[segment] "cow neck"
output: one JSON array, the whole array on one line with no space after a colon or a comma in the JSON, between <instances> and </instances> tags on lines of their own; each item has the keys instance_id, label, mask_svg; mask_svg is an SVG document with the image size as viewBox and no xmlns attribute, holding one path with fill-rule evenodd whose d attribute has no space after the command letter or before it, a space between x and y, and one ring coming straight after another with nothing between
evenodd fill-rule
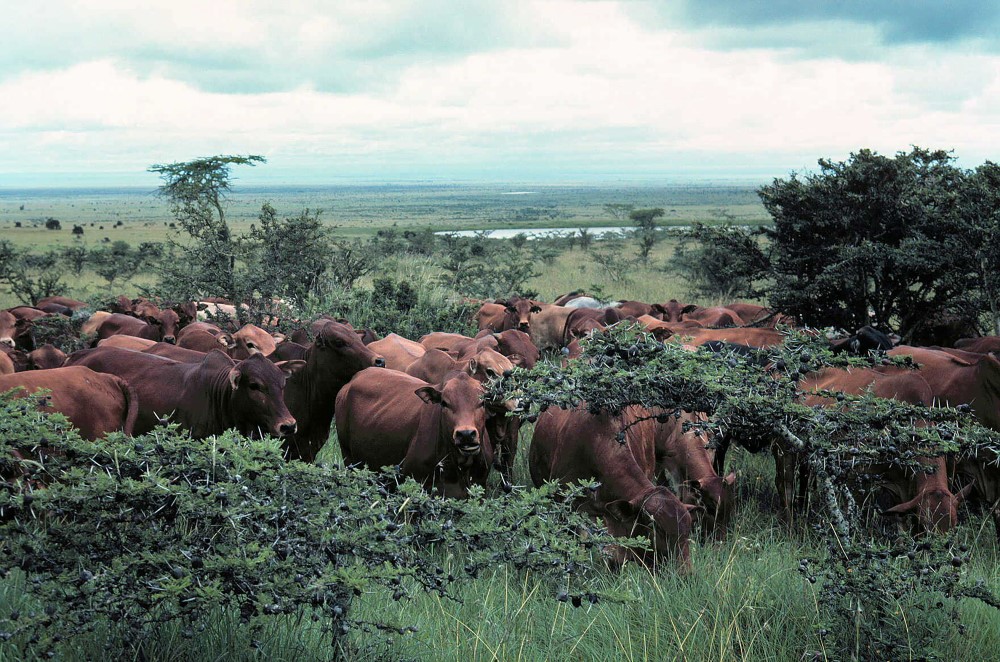
<instances>
[{"instance_id":1,"label":"cow neck","mask_svg":"<svg viewBox=\"0 0 1000 662\"><path fill-rule=\"evenodd\" d=\"M212 350L198 367L197 374L201 394L206 390L208 396L201 400L207 407L207 411L198 425L203 428L199 432L199 436L206 436L218 433L235 426L232 411L233 392L229 379L229 372L237 364L219 350Z\"/></svg>"},{"instance_id":2,"label":"cow neck","mask_svg":"<svg viewBox=\"0 0 1000 662\"><path fill-rule=\"evenodd\" d=\"M626 442L623 447L614 437L614 433L608 436L610 447L619 449L618 456L612 461L602 463L611 470L601 475L602 489L607 488L607 493L615 495L607 501L622 499L631 501L646 494L650 489L656 487L646 474L635 455L635 444L631 442L631 437L638 432L633 429L626 432ZM626 412L614 417L603 415L608 428L616 432L635 418Z\"/></svg>"}]
</instances>

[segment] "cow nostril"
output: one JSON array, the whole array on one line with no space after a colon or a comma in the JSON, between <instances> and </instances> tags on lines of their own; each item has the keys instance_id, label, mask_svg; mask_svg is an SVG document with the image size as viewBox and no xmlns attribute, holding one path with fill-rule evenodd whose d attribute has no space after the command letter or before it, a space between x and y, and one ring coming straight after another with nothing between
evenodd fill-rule
<instances>
[{"instance_id":1,"label":"cow nostril","mask_svg":"<svg viewBox=\"0 0 1000 662\"><path fill-rule=\"evenodd\" d=\"M297 425L296 421L291 423L284 423L278 426L278 430L281 436L284 436L295 433L297 429Z\"/></svg>"},{"instance_id":2,"label":"cow nostril","mask_svg":"<svg viewBox=\"0 0 1000 662\"><path fill-rule=\"evenodd\" d=\"M164 336L163 341L170 344L175 344L175 337L173 336Z\"/></svg>"},{"instance_id":3,"label":"cow nostril","mask_svg":"<svg viewBox=\"0 0 1000 662\"><path fill-rule=\"evenodd\" d=\"M385 366L385 359L381 357L377 358L376 358L374 362L374 366L377 367L384 368Z\"/></svg>"}]
</instances>

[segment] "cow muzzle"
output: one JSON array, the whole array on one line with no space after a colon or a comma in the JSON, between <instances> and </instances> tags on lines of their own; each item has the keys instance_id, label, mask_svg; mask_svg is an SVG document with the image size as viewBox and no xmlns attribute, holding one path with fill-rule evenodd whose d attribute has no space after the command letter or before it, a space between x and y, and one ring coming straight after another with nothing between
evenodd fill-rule
<instances>
[{"instance_id":1,"label":"cow muzzle","mask_svg":"<svg viewBox=\"0 0 1000 662\"><path fill-rule=\"evenodd\" d=\"M530 326L528 322L520 322L518 325L517 330L527 333L530 331Z\"/></svg>"},{"instance_id":2,"label":"cow muzzle","mask_svg":"<svg viewBox=\"0 0 1000 662\"><path fill-rule=\"evenodd\" d=\"M163 336L163 342L165 342L169 344L176 344L176 340L175 336L171 335L167 335L169 336Z\"/></svg>"},{"instance_id":3,"label":"cow muzzle","mask_svg":"<svg viewBox=\"0 0 1000 662\"><path fill-rule=\"evenodd\" d=\"M15 341L10 337L2 337L4 338L0 338L0 344L4 344L10 346L8 347L14 348L15 346Z\"/></svg>"},{"instance_id":4,"label":"cow muzzle","mask_svg":"<svg viewBox=\"0 0 1000 662\"><path fill-rule=\"evenodd\" d=\"M384 368L386 364L384 359L383 357L379 357L374 360L373 366L376 367Z\"/></svg>"},{"instance_id":5,"label":"cow muzzle","mask_svg":"<svg viewBox=\"0 0 1000 662\"><path fill-rule=\"evenodd\" d=\"M295 434L297 430L297 422L293 420L290 422L286 422L282 423L277 426L277 433L279 437L284 437L290 435Z\"/></svg>"},{"instance_id":6,"label":"cow muzzle","mask_svg":"<svg viewBox=\"0 0 1000 662\"><path fill-rule=\"evenodd\" d=\"M475 455L479 453L481 448L477 429L465 429L461 430L455 430L454 439L456 446L461 454L466 455Z\"/></svg>"}]
</instances>

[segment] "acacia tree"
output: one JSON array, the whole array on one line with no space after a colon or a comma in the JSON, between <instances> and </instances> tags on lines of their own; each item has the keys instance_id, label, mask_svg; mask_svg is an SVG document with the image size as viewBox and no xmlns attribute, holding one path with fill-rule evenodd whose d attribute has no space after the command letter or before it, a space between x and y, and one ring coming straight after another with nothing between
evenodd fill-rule
<instances>
[{"instance_id":1,"label":"acacia tree","mask_svg":"<svg viewBox=\"0 0 1000 662\"><path fill-rule=\"evenodd\" d=\"M962 314L974 308L977 287L974 257L966 248L969 224L963 216L965 172L953 165L951 153L914 147L909 153L901 152L890 158L865 149L851 155L847 162L819 161L820 172L799 178L795 173L761 188L758 193L775 224L765 232L771 243L771 262L774 281L771 298L773 307L798 316L810 325L858 328L870 323L898 331L907 341L924 321L945 314Z\"/></svg>"},{"instance_id":2,"label":"acacia tree","mask_svg":"<svg viewBox=\"0 0 1000 662\"><path fill-rule=\"evenodd\" d=\"M635 233L639 243L639 256L643 263L648 263L650 253L655 244L660 238L658 231L657 219L665 215L664 208L634 209L629 214L630 220L635 223L636 227Z\"/></svg>"}]
</instances>

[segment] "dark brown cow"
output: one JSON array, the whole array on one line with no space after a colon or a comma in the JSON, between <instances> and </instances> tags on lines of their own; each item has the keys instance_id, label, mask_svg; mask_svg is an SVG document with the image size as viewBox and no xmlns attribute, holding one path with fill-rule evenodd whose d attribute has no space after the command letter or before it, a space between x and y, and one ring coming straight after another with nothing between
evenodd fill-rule
<instances>
[{"instance_id":1,"label":"dark brown cow","mask_svg":"<svg viewBox=\"0 0 1000 662\"><path fill-rule=\"evenodd\" d=\"M0 343L8 346L26 351L31 351L34 347L34 342L31 332L31 320L16 316L6 309L0 312Z\"/></svg>"},{"instance_id":2,"label":"dark brown cow","mask_svg":"<svg viewBox=\"0 0 1000 662\"><path fill-rule=\"evenodd\" d=\"M138 412L138 402L136 393L125 380L113 375L99 373L85 367L78 366L26 372L0 377L0 393L18 387L23 387L25 397L39 389L47 389L52 392L45 398L45 409L51 409L65 415L85 439L95 440L112 431L121 431L132 435Z\"/></svg>"},{"instance_id":3,"label":"dark brown cow","mask_svg":"<svg viewBox=\"0 0 1000 662\"><path fill-rule=\"evenodd\" d=\"M289 379L285 389L285 403L298 422L298 431L285 439L283 446L287 458L312 462L328 439L338 393L357 373L367 368L385 366L385 359L370 347L363 344L355 330L337 322L328 321L320 330L313 344L304 352L305 367Z\"/></svg>"},{"instance_id":4,"label":"dark brown cow","mask_svg":"<svg viewBox=\"0 0 1000 662\"><path fill-rule=\"evenodd\" d=\"M50 303L67 308L74 311L90 307L88 303L63 296L52 296L39 299L36 304L37 307L44 310L43 306Z\"/></svg>"},{"instance_id":5,"label":"dark brown cow","mask_svg":"<svg viewBox=\"0 0 1000 662\"><path fill-rule=\"evenodd\" d=\"M48 343L28 353L29 369L37 370L50 369L61 367L65 363L67 356L63 351L51 344Z\"/></svg>"},{"instance_id":6,"label":"dark brown cow","mask_svg":"<svg viewBox=\"0 0 1000 662\"><path fill-rule=\"evenodd\" d=\"M955 347L965 351L977 353L1000 353L1000 336L985 336L978 338L967 338L961 339L955 343Z\"/></svg>"},{"instance_id":7,"label":"dark brown cow","mask_svg":"<svg viewBox=\"0 0 1000 662\"><path fill-rule=\"evenodd\" d=\"M160 341L174 343L176 339L178 316L173 310L162 311L158 317L150 317L143 320L123 314L112 314L103 320L97 330L97 339L103 339L115 335L129 335L160 342Z\"/></svg>"},{"instance_id":8,"label":"dark brown cow","mask_svg":"<svg viewBox=\"0 0 1000 662\"><path fill-rule=\"evenodd\" d=\"M182 363L158 356L116 348L102 347L76 352L69 357L68 365L82 365L98 371L118 375L134 387L139 396L139 414L135 427L136 434L148 433L164 418L177 422L196 438L202 438L234 428L244 434L257 434L261 431L279 437L294 433L297 424L283 401L286 378L301 368L303 364L292 362L277 366L261 356L254 356L237 363L220 351L210 352L201 363Z\"/></svg>"},{"instance_id":9,"label":"dark brown cow","mask_svg":"<svg viewBox=\"0 0 1000 662\"><path fill-rule=\"evenodd\" d=\"M433 385L405 374L388 370L367 369L359 373L338 395L336 407L336 427L344 459L349 464L359 464L375 469L390 465L400 465L402 473L420 482L429 490L437 489L446 497L465 498L472 481L487 471L492 461L492 452L485 432L486 412L481 399L483 386L467 374L461 372L448 374L443 382Z\"/></svg>"},{"instance_id":10,"label":"dark brown cow","mask_svg":"<svg viewBox=\"0 0 1000 662\"><path fill-rule=\"evenodd\" d=\"M920 527L926 532L945 533L957 525L957 507L967 491L954 495L948 488L945 458L925 459L924 464L934 467L935 471L929 474L922 471L906 474L899 471L882 467L859 467L859 471L882 475L882 488L891 494L896 504L886 510L885 514L916 514ZM885 373L874 370L825 368L806 377L799 385L800 390L807 394L822 390L858 394L870 389L875 396L927 406L931 406L933 399L932 389L921 375L913 371L901 371ZM796 470L799 474L799 499L809 472L803 458L796 454L776 447L776 484L783 503L788 508L796 498L795 492ZM806 395L805 404L835 406L837 401L815 395Z\"/></svg>"},{"instance_id":11,"label":"dark brown cow","mask_svg":"<svg viewBox=\"0 0 1000 662\"><path fill-rule=\"evenodd\" d=\"M704 526L707 532L720 536L725 533L732 514L736 477L735 471L723 477L718 474L713 465L714 454L705 447L709 437L704 433L698 434L695 427L684 432L684 423L701 423L708 417L699 413L684 412L678 417L671 415L661 422L657 419L655 434L657 476L669 475L675 485L679 485L678 494L683 502L702 506L704 510Z\"/></svg>"},{"instance_id":12,"label":"dark brown cow","mask_svg":"<svg viewBox=\"0 0 1000 662\"><path fill-rule=\"evenodd\" d=\"M394 333L390 333L384 338L368 345L372 351L384 357L385 367L402 372L411 364L422 356L426 350L421 344L398 335Z\"/></svg>"},{"instance_id":13,"label":"dark brown cow","mask_svg":"<svg viewBox=\"0 0 1000 662\"><path fill-rule=\"evenodd\" d=\"M640 419L641 412L635 407L622 416L592 415L582 406L572 410L549 409L538 417L529 454L529 467L535 486L553 480L569 485L580 480L593 480L600 485L591 498L578 506L604 519L609 531L616 536L648 536L652 546L652 557L640 552L639 558L651 565L663 554L675 554L682 572L690 570L689 541L692 521L689 509L670 490L653 482L656 468L654 422ZM625 443L619 443L615 438L621 430L625 430ZM616 560L624 561L624 554L617 549Z\"/></svg>"}]
</instances>

